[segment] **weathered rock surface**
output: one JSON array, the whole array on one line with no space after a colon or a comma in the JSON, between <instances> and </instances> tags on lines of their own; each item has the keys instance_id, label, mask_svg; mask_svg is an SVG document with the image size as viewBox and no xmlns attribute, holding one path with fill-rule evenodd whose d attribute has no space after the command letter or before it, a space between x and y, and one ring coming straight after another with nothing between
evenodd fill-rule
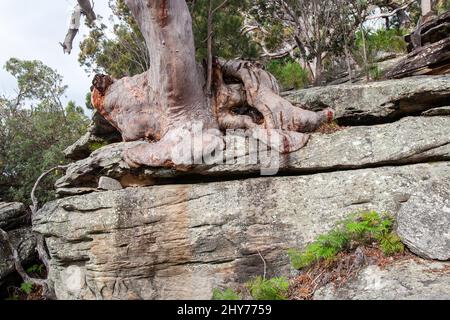
<instances>
[{"instance_id":1,"label":"weathered rock surface","mask_svg":"<svg viewBox=\"0 0 450 320\"><path fill-rule=\"evenodd\" d=\"M320 110L326 107L332 107L336 112L336 117L338 122L345 125L361 125L390 122L405 116L422 112L436 107L447 106L450 99L450 76L419 76L396 80L391 80L362 84L346 84L313 88L284 93L284 97L293 103L301 105L312 110Z\"/></svg>"},{"instance_id":2,"label":"weathered rock surface","mask_svg":"<svg viewBox=\"0 0 450 320\"><path fill-rule=\"evenodd\" d=\"M33 229L44 235L52 258L49 273L59 299L210 299L213 288L244 282L257 275L262 275L264 267L258 252L262 254L267 263L268 276L290 273L290 268L286 250L291 247L302 248L351 213L363 210L385 211L396 214L413 195L432 191L428 186L450 179L450 162L394 167L387 167L326 173L294 177L272 177L235 181L132 188L65 198L47 204L38 212ZM439 281L443 287L447 278L442 276Z\"/></svg>"},{"instance_id":3,"label":"weathered rock surface","mask_svg":"<svg viewBox=\"0 0 450 320\"><path fill-rule=\"evenodd\" d=\"M7 232L13 246L18 249L20 258L23 264L29 263L36 257L35 252L35 239L31 227L31 217L24 204L15 202L11 203L0 202L0 228ZM11 253L8 245L2 241L0 241L0 287L6 278L6 277L15 271L14 264L10 257Z\"/></svg>"},{"instance_id":4,"label":"weathered rock surface","mask_svg":"<svg viewBox=\"0 0 450 320\"><path fill-rule=\"evenodd\" d=\"M450 180L444 180L441 182L430 183L426 190L418 191L412 195L410 199L403 205L398 214L398 233L404 243L408 246L411 251L424 258L439 260L450 260Z\"/></svg>"},{"instance_id":5,"label":"weathered rock surface","mask_svg":"<svg viewBox=\"0 0 450 320\"><path fill-rule=\"evenodd\" d=\"M32 262L37 256L35 251L36 241L33 233L30 227L23 227L8 232L9 237L11 242L16 249L17 247L22 264L26 264ZM3 242L0 242L0 287L4 279L10 274L15 271L14 263L11 258L11 253L8 245Z\"/></svg>"},{"instance_id":6,"label":"weathered rock surface","mask_svg":"<svg viewBox=\"0 0 450 320\"><path fill-rule=\"evenodd\" d=\"M102 176L99 180L99 184L98 189L103 190L111 191L115 191L123 189L123 188L119 181L116 180L111 178Z\"/></svg>"},{"instance_id":7,"label":"weathered rock surface","mask_svg":"<svg viewBox=\"0 0 450 320\"><path fill-rule=\"evenodd\" d=\"M12 203L0 202L0 228L6 231L22 226L30 222L30 217L28 213L24 204L16 202Z\"/></svg>"},{"instance_id":8,"label":"weathered rock surface","mask_svg":"<svg viewBox=\"0 0 450 320\"><path fill-rule=\"evenodd\" d=\"M450 263L442 263L429 261L410 259L412 260L401 261L388 266L384 270L375 265L368 266L361 271L356 278L351 280L337 290L333 284L327 286L319 289L315 294L314 299L319 300L450 300Z\"/></svg>"},{"instance_id":9,"label":"weathered rock surface","mask_svg":"<svg viewBox=\"0 0 450 320\"><path fill-rule=\"evenodd\" d=\"M281 172L294 173L311 173L392 165L409 164L450 159L450 117L409 117L394 123L364 127L350 127L332 134L313 134L307 146L297 152L282 156L275 152L270 153L262 162L257 163L255 154L249 152L249 147L244 138L236 137L236 144L227 143L228 149L227 154L232 154L231 161L212 166L200 165L187 172L157 168L151 168L131 169L122 159L122 152L143 142L122 143L110 145L96 151L88 158L75 163L67 170L66 175L56 182L56 186L60 194L67 194L67 190L71 188L77 189L83 186L79 193L85 193L87 188L97 188L100 175L117 179L124 187L153 185L161 180L179 177L206 176L214 177L229 176L242 176L260 173L261 169L272 167L279 167Z\"/></svg>"},{"instance_id":10,"label":"weathered rock surface","mask_svg":"<svg viewBox=\"0 0 450 320\"><path fill-rule=\"evenodd\" d=\"M79 160L83 159L87 157L94 151L105 145L116 142L122 141L120 133L110 124L96 111L93 116L92 121L87 131L88 132L72 145L67 148L64 152L66 158L73 160Z\"/></svg>"},{"instance_id":11,"label":"weathered rock surface","mask_svg":"<svg viewBox=\"0 0 450 320\"><path fill-rule=\"evenodd\" d=\"M450 116L450 106L445 106L443 107L431 109L422 113L422 116Z\"/></svg>"}]
</instances>

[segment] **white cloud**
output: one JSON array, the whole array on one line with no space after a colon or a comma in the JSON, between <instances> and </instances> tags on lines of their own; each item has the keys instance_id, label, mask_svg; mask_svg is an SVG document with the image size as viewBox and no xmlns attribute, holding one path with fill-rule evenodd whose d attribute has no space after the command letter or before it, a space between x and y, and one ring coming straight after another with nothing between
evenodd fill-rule
<instances>
[{"instance_id":1,"label":"white cloud","mask_svg":"<svg viewBox=\"0 0 450 320\"><path fill-rule=\"evenodd\" d=\"M69 87L65 101L74 100L80 105L84 106L85 96L89 89L92 75L87 75L77 61L79 50L79 40L88 32L84 24L74 43L74 49L71 55L64 55L62 48L58 43L63 41L66 33L72 9L76 1L72 0L0 0L0 92L13 97L15 90L15 79L4 70L3 66L10 57L31 60L40 60L57 71L64 77L64 81ZM109 16L108 0L95 0L95 11L105 17Z\"/></svg>"}]
</instances>

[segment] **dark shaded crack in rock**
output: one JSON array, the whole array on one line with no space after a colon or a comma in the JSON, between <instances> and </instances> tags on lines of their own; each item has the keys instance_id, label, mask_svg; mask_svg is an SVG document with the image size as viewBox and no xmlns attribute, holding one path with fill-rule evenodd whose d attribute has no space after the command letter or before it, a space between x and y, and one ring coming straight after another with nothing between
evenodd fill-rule
<instances>
[{"instance_id":1,"label":"dark shaded crack in rock","mask_svg":"<svg viewBox=\"0 0 450 320\"><path fill-rule=\"evenodd\" d=\"M390 105L392 106L388 108L392 110L391 114L377 116L375 115L367 114L363 111L355 109L350 115L339 117L335 121L341 126L369 126L393 123L397 122L406 117L414 117L421 116L423 112L433 109L443 107L448 105L450 100L450 94L447 93L443 94L439 91L435 92L431 91L426 93L419 93L406 98L386 102L383 106Z\"/></svg>"},{"instance_id":2,"label":"dark shaded crack in rock","mask_svg":"<svg viewBox=\"0 0 450 320\"><path fill-rule=\"evenodd\" d=\"M73 205L62 205L62 207L65 211L74 212L85 213L90 212L94 212L98 211L103 210L113 209L113 207L103 206L92 208L82 209L84 208L78 208Z\"/></svg>"}]
</instances>

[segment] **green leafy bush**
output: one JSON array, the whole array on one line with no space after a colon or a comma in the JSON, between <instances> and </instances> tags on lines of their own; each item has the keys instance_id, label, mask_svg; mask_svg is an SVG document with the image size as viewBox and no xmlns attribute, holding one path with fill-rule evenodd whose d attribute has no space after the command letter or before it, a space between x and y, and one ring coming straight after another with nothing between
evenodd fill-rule
<instances>
[{"instance_id":1,"label":"green leafy bush","mask_svg":"<svg viewBox=\"0 0 450 320\"><path fill-rule=\"evenodd\" d=\"M403 37L409 32L407 30L401 29L397 29L393 28L388 30L384 29L380 29L373 32L366 33L366 46L368 50L369 54L374 55L381 51L388 52L392 52L405 53L407 50L407 45ZM356 47L360 50L362 50L363 44L362 34L359 30L356 35Z\"/></svg>"},{"instance_id":2,"label":"green leafy bush","mask_svg":"<svg viewBox=\"0 0 450 320\"><path fill-rule=\"evenodd\" d=\"M93 142L89 143L89 147L88 145L90 151L93 152L101 148L102 148L107 145L107 142L105 141L96 141L98 142Z\"/></svg>"},{"instance_id":3,"label":"green leafy bush","mask_svg":"<svg viewBox=\"0 0 450 320\"><path fill-rule=\"evenodd\" d=\"M300 269L305 268L319 261L323 261L330 262L334 261L338 253L349 250L351 245L360 244L358 245L370 244L375 241L380 244L380 248L385 255L390 255L403 252L404 247L399 238L393 231L394 219L388 215L381 215L376 212L365 212L353 216L339 224L337 228L324 235L322 235L314 242L307 246L305 250L301 252L295 249L288 250L288 254L295 269Z\"/></svg>"},{"instance_id":4,"label":"green leafy bush","mask_svg":"<svg viewBox=\"0 0 450 320\"><path fill-rule=\"evenodd\" d=\"M436 6L436 10L439 15L444 13L449 10L450 10L450 0L444 0L440 1L437 1L435 5Z\"/></svg>"},{"instance_id":5,"label":"green leafy bush","mask_svg":"<svg viewBox=\"0 0 450 320\"><path fill-rule=\"evenodd\" d=\"M33 284L28 282L23 282L25 283L22 283L20 288L24 293L28 295L32 292L33 288Z\"/></svg>"},{"instance_id":6,"label":"green leafy bush","mask_svg":"<svg viewBox=\"0 0 450 320\"><path fill-rule=\"evenodd\" d=\"M286 89L296 88L297 89L304 88L308 83L308 73L296 62L291 59L282 59L278 60L273 60L267 64L266 69L275 76L283 88Z\"/></svg>"},{"instance_id":7,"label":"green leafy bush","mask_svg":"<svg viewBox=\"0 0 450 320\"><path fill-rule=\"evenodd\" d=\"M223 291L219 289L214 289L213 292L213 300L224 300L228 301L237 300L241 300L241 299L240 295L233 291L232 289L228 288Z\"/></svg>"},{"instance_id":8,"label":"green leafy bush","mask_svg":"<svg viewBox=\"0 0 450 320\"><path fill-rule=\"evenodd\" d=\"M289 283L287 279L283 277L279 277L268 279L258 276L253 280L247 283L247 286L250 291L251 296L256 300L288 300L287 294L288 296Z\"/></svg>"}]
</instances>

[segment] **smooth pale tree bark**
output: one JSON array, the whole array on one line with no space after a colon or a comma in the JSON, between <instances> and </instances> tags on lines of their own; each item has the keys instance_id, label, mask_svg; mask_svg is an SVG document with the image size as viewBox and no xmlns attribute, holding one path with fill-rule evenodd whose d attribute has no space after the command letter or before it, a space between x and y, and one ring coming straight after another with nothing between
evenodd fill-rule
<instances>
[{"instance_id":1,"label":"smooth pale tree bark","mask_svg":"<svg viewBox=\"0 0 450 320\"><path fill-rule=\"evenodd\" d=\"M121 132L125 141L145 140L149 143L127 151L124 155L125 160L132 166L160 166L181 168L192 163L198 163L199 159L215 150L224 149L222 118L225 113L218 112L217 106L208 104L206 80L206 72L195 62L195 51L191 17L186 2L182 0L125 0L138 24L147 44L151 65L149 70L143 74L118 80L99 74L94 78L92 100L94 107ZM218 63L226 79L233 79L237 88L241 86L239 107L245 109L247 114L260 116L247 118L245 128L254 129L256 136L262 136L261 130L267 130L271 136L279 136L282 140L283 146L279 148L280 152L289 152L301 148L309 138L302 131L311 131L332 117L332 111L317 114L296 108L278 95L278 86L274 78L257 65L236 60L229 63ZM192 145L199 145L202 147L174 160L174 152L186 148L186 136L192 136ZM238 120L241 115L231 112L226 116L229 120L228 130L242 128ZM219 99L233 98L233 89L227 93L217 86L213 90L213 96L222 95ZM271 145L275 139L261 139ZM213 97L212 101L219 101Z\"/></svg>"},{"instance_id":2,"label":"smooth pale tree bark","mask_svg":"<svg viewBox=\"0 0 450 320\"><path fill-rule=\"evenodd\" d=\"M424 17L428 15L432 12L432 1L430 0L421 0L421 6L422 16Z\"/></svg>"},{"instance_id":3,"label":"smooth pale tree bark","mask_svg":"<svg viewBox=\"0 0 450 320\"><path fill-rule=\"evenodd\" d=\"M89 23L91 23L96 19L96 15L92 7L90 0L78 0L71 17L69 28L63 43L60 43L63 48L64 52L70 54L72 50L73 46L73 42L80 28L81 16L85 15Z\"/></svg>"}]
</instances>

